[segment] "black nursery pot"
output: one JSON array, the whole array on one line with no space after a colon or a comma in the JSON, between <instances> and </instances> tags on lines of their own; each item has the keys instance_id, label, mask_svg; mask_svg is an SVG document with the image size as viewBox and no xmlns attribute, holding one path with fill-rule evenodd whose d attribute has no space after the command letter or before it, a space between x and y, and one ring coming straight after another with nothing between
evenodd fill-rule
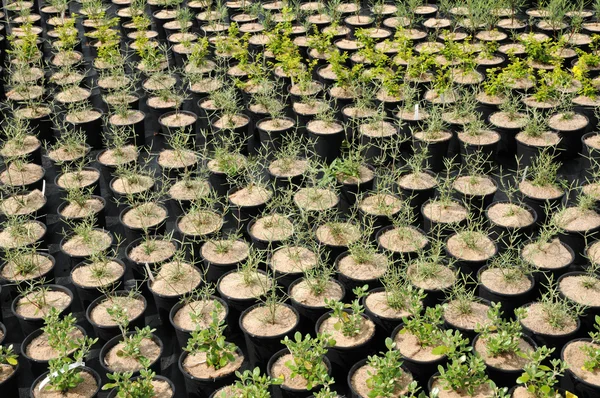
<instances>
[{"instance_id":1,"label":"black nursery pot","mask_svg":"<svg viewBox=\"0 0 600 398\"><path fill-rule=\"evenodd\" d=\"M143 228L133 227L127 225L123 220L124 215L130 210L131 210L131 206L127 206L119 215L119 221L123 228L125 237L128 241L134 241L144 236L145 232ZM164 220L160 221L158 224L148 227L147 231L149 235L162 235L165 231L167 221L168 217L168 209L162 205L158 205L164 209L167 215Z\"/></svg>"},{"instance_id":2,"label":"black nursery pot","mask_svg":"<svg viewBox=\"0 0 600 398\"><path fill-rule=\"evenodd\" d=\"M17 313L16 308L17 303L19 296L12 301L11 306L12 313L14 314L18 321L24 336L26 336L30 334L34 331L44 326L44 322L43 318L31 318L25 317ZM53 284L44 285L52 291L60 291L66 294L70 297L70 301L68 305L59 313L66 314L70 313L73 301L73 293L66 287L58 285Z\"/></svg>"},{"instance_id":3,"label":"black nursery pot","mask_svg":"<svg viewBox=\"0 0 600 398\"><path fill-rule=\"evenodd\" d=\"M126 247L125 254L125 263L129 269L131 269L134 279L139 280L146 280L146 274L145 263L141 263L133 260L129 255L133 249L141 244L146 238L140 238L133 241ZM166 259L158 262L149 262L148 264L151 270L155 268L159 265L168 262L172 259L173 254ZM179 248L179 244L176 240L171 240L175 247L176 252ZM154 236L150 237L160 241L164 237L160 236ZM143 289L148 285L143 284Z\"/></svg>"},{"instance_id":4,"label":"black nursery pot","mask_svg":"<svg viewBox=\"0 0 600 398\"><path fill-rule=\"evenodd\" d=\"M300 316L295 308L287 304L282 304L293 311L296 317L296 321L293 327L288 331L277 335L269 336L256 335L249 332L244 328L243 320L246 315L255 308L263 306L263 303L258 303L245 310L239 317L239 327L244 335L245 342L251 368L259 367L265 372L268 361L275 353L281 349L281 341L286 337L292 338L300 322Z\"/></svg>"},{"instance_id":5,"label":"black nursery pot","mask_svg":"<svg viewBox=\"0 0 600 398\"><path fill-rule=\"evenodd\" d=\"M335 260L334 265L337 272L337 277L338 281L342 284L347 292L351 292L348 294L354 298L354 294L352 293L353 289L357 287L361 287L367 285L371 288L377 288L382 286L381 282L379 278L375 278L363 280L353 278L340 272L339 267L339 262L345 257L350 255L350 251L345 251L338 255Z\"/></svg>"},{"instance_id":6,"label":"black nursery pot","mask_svg":"<svg viewBox=\"0 0 600 398\"><path fill-rule=\"evenodd\" d=\"M20 289L24 289L27 285L41 281L43 279L48 282L54 280L54 273L56 262L55 258L51 255L47 253L43 252L36 252L36 254L47 258L52 262L52 266L46 273L21 281L5 279L1 276L0 277L0 283L4 283L3 290L0 287L0 293L6 294L10 297L10 301L14 299ZM0 276L3 269L7 264L5 261L0 267ZM0 315L0 321L2 321L2 317Z\"/></svg>"},{"instance_id":7,"label":"black nursery pot","mask_svg":"<svg viewBox=\"0 0 600 398\"><path fill-rule=\"evenodd\" d=\"M446 356L440 358L432 361L421 361L410 358L403 355L402 357L403 361L403 366L413 375L413 379L417 381L421 385L426 385L428 382L430 377L438 371L438 366L445 364L447 360ZM396 327L392 333L391 340L395 340L396 336L404 326L402 323Z\"/></svg>"},{"instance_id":8,"label":"black nursery pot","mask_svg":"<svg viewBox=\"0 0 600 398\"><path fill-rule=\"evenodd\" d=\"M102 368L104 372L108 374L113 372L113 370L109 369L105 361L106 356L110 350L118 344L123 341L123 337L120 334L107 341L103 346L100 351L99 356L99 361ZM164 348L163 343L159 337L154 334L153 333L151 338L160 348L160 353L158 357L155 361L150 364L148 368L157 374L161 374L161 357L163 356ZM139 370L132 372L133 376L137 376L140 374ZM128 337L136 332L127 332Z\"/></svg>"},{"instance_id":9,"label":"black nursery pot","mask_svg":"<svg viewBox=\"0 0 600 398\"><path fill-rule=\"evenodd\" d=\"M8 397L19 397L19 387L18 383L19 375L21 368L20 363L17 363L16 367L14 368L13 373L4 380L5 381L0 382L0 390Z\"/></svg>"},{"instance_id":10,"label":"black nursery pot","mask_svg":"<svg viewBox=\"0 0 600 398\"><path fill-rule=\"evenodd\" d=\"M288 296L291 304L296 310L304 320L301 323L301 327L306 325L310 325L314 324L325 314L330 310L324 306L310 306L299 302L294 299L291 293L295 285L299 284L303 279L303 277L299 277L299 278L292 282L289 287L287 291ZM331 281L339 285L342 291L342 296L338 301L344 301L346 291L343 284L338 281L332 278ZM312 329L308 332L312 333Z\"/></svg>"},{"instance_id":11,"label":"black nursery pot","mask_svg":"<svg viewBox=\"0 0 600 398\"><path fill-rule=\"evenodd\" d=\"M574 255L574 264L582 264L587 261L586 257L586 249L587 237L594 236L596 232L600 230L600 227L597 227L584 232L569 231L563 229L559 234L560 241L566 244L572 251Z\"/></svg>"},{"instance_id":12,"label":"black nursery pot","mask_svg":"<svg viewBox=\"0 0 600 398\"><path fill-rule=\"evenodd\" d=\"M217 263L212 262L201 255L202 251L200 249L200 256L207 271L205 276L206 282L216 284L221 277L226 274L232 271L237 270L239 265L247 259L245 258L240 261L232 263L227 264L223 264Z\"/></svg>"},{"instance_id":13,"label":"black nursery pot","mask_svg":"<svg viewBox=\"0 0 600 398\"><path fill-rule=\"evenodd\" d=\"M382 350L386 347L384 343L386 337L391 336L394 330L403 322L403 318L392 318L383 316L375 313L368 306L366 300L368 296L361 298L362 305L365 307L365 312L376 325L376 340L377 348ZM369 294L377 293L386 291L384 287L379 287L369 291Z\"/></svg>"},{"instance_id":14,"label":"black nursery pot","mask_svg":"<svg viewBox=\"0 0 600 398\"><path fill-rule=\"evenodd\" d=\"M536 211L531 206L524 204L520 204L519 206L526 209L533 217L533 221L528 225L520 227L513 227L503 226L493 221L489 216L489 208L497 204L510 203L509 201L498 201L491 204L485 208L485 215L490 227L490 236L494 241L499 243L500 249L504 248L505 245L502 239L499 238L502 236L511 236L510 234L517 233L520 242L533 236L537 229L537 219L538 217Z\"/></svg>"},{"instance_id":15,"label":"black nursery pot","mask_svg":"<svg viewBox=\"0 0 600 398\"><path fill-rule=\"evenodd\" d=\"M451 133L448 138L442 140L432 141L426 141L413 138L413 145L417 146L421 148L426 148L428 153L429 157L427 161L430 170L434 172L441 172L444 168L444 159L447 157L450 144L452 137Z\"/></svg>"},{"instance_id":16,"label":"black nursery pot","mask_svg":"<svg viewBox=\"0 0 600 398\"><path fill-rule=\"evenodd\" d=\"M159 375L154 375L153 380L161 381L162 382L166 382L169 386L173 394L172 396L174 397L178 396L177 391L175 385L171 380L166 377ZM118 392L117 389L114 389L109 392L107 398L118 398L117 396ZM134 380L138 377L133 377L133 381Z\"/></svg>"},{"instance_id":17,"label":"black nursery pot","mask_svg":"<svg viewBox=\"0 0 600 398\"><path fill-rule=\"evenodd\" d=\"M593 147L585 142L590 138L600 134L597 132L591 132L583 135L581 139L582 147L582 157L581 155L583 177L588 176L593 165L594 161L600 163L600 149Z\"/></svg>"},{"instance_id":18,"label":"black nursery pot","mask_svg":"<svg viewBox=\"0 0 600 398\"><path fill-rule=\"evenodd\" d=\"M478 291L478 296L481 298L490 302L501 303L503 312L504 312L503 317L510 318L514 316L514 310L526 302L530 302L537 294L536 285L535 281L533 277L529 277L531 284L530 288L523 292L516 294L512 294L493 291L484 285L481 281L481 274L489 267L485 265L477 271Z\"/></svg>"},{"instance_id":19,"label":"black nursery pot","mask_svg":"<svg viewBox=\"0 0 600 398\"><path fill-rule=\"evenodd\" d=\"M21 355L26 359L30 366L30 371L32 376L36 377L40 375L48 370L49 362L48 360L43 360L35 359L31 357L27 354L27 348L32 342L36 338L43 334L43 330L41 328L35 330L29 334L23 339L21 347ZM79 325L74 326L86 337L86 331Z\"/></svg>"},{"instance_id":20,"label":"black nursery pot","mask_svg":"<svg viewBox=\"0 0 600 398\"><path fill-rule=\"evenodd\" d=\"M279 247L283 244L282 240L275 239L271 240L264 240L257 237L252 233L252 229L257 219L252 219L248 224L246 228L246 233L251 239L253 246L259 250L273 250Z\"/></svg>"},{"instance_id":21,"label":"black nursery pot","mask_svg":"<svg viewBox=\"0 0 600 398\"><path fill-rule=\"evenodd\" d=\"M205 398L210 396L215 391L221 388L234 383L236 379L235 372L234 372L213 378L204 379L193 376L186 371L183 366L183 363L189 352L184 352L179 356L178 363L178 368L183 376L187 393L186 398ZM243 362L239 370L241 373L246 366ZM240 349L238 348L237 353L239 356L243 355Z\"/></svg>"},{"instance_id":22,"label":"black nursery pot","mask_svg":"<svg viewBox=\"0 0 600 398\"><path fill-rule=\"evenodd\" d=\"M174 321L175 316L180 309L186 305L180 301L172 307L169 313L169 320L171 325L175 331L175 334L177 339L178 347L185 347L187 344L187 342L191 336L191 330L186 330L177 325ZM218 297L210 295L211 299L219 302L223 309L225 313L225 318L227 318L228 313L229 309L225 301Z\"/></svg>"},{"instance_id":23,"label":"black nursery pot","mask_svg":"<svg viewBox=\"0 0 600 398\"><path fill-rule=\"evenodd\" d=\"M581 330L594 330L595 318L596 316L600 315L600 306L592 306L587 304L585 308L584 313L580 316L580 320L582 325ZM559 293L561 297L566 298L573 301L563 294L560 288L561 281L568 277L572 277L583 276L588 275L582 271L577 271L575 272L568 272L562 275L556 279L556 283L559 288Z\"/></svg>"},{"instance_id":24,"label":"black nursery pot","mask_svg":"<svg viewBox=\"0 0 600 398\"><path fill-rule=\"evenodd\" d=\"M79 128L84 134L86 138L86 144L95 149L102 149L104 145L102 138L103 123L102 114L103 114L101 110L97 108L93 108L93 111L98 112L99 114L98 118L89 121L81 122L66 121L75 128Z\"/></svg>"},{"instance_id":25,"label":"black nursery pot","mask_svg":"<svg viewBox=\"0 0 600 398\"><path fill-rule=\"evenodd\" d=\"M227 323L232 330L234 326L237 330L239 324L238 320L241 314L247 309L258 302L259 298L255 297L249 298L235 298L228 295L221 291L221 280L226 277L229 273L237 272L237 270L233 270L226 273L218 280L216 288L220 296L225 302L229 310L226 324ZM264 274L264 271L257 271L263 274Z\"/></svg>"},{"instance_id":26,"label":"black nursery pot","mask_svg":"<svg viewBox=\"0 0 600 398\"><path fill-rule=\"evenodd\" d=\"M345 139L345 132L342 127L339 131L330 134L326 134L311 130L307 126L308 137L314 144L314 148L315 152L319 158L329 164L339 157L340 157L342 144Z\"/></svg>"},{"instance_id":27,"label":"black nursery pot","mask_svg":"<svg viewBox=\"0 0 600 398\"><path fill-rule=\"evenodd\" d=\"M373 335L366 341L358 345L347 347L341 347L335 346L328 349L326 356L329 360L331 362L333 375L335 380L343 380L352 365L361 359L373 354L375 351L375 330ZM329 311L319 318L315 325L315 333L318 334L322 323L327 319L332 316L333 312ZM362 313L362 317L366 320L370 320L368 316Z\"/></svg>"},{"instance_id":28,"label":"black nursery pot","mask_svg":"<svg viewBox=\"0 0 600 398\"><path fill-rule=\"evenodd\" d=\"M169 296L160 294L151 289L152 280L148 280L148 289L152 294L157 310L159 318L164 326L168 325L167 321L169 317L170 312L173 306L178 303L185 294L169 295ZM195 290L198 286L194 286ZM198 270L200 273L201 275L201 270Z\"/></svg>"},{"instance_id":29,"label":"black nursery pot","mask_svg":"<svg viewBox=\"0 0 600 398\"><path fill-rule=\"evenodd\" d=\"M349 398L368 398L361 395L353 388L352 379L357 370L364 366L367 363L368 359L364 358L353 365L350 369L347 375L346 380L348 387L349 394ZM410 371L402 366L403 373L410 375L412 377Z\"/></svg>"},{"instance_id":30,"label":"black nursery pot","mask_svg":"<svg viewBox=\"0 0 600 398\"><path fill-rule=\"evenodd\" d=\"M575 395L580 398L596 398L600 396L600 385L592 384L576 375L570 368L567 368L561 380L561 386ZM580 338L569 341L569 343L582 342L591 342L591 338ZM561 351L560 356L561 360L564 360L564 353L566 346L566 344Z\"/></svg>"},{"instance_id":31,"label":"black nursery pot","mask_svg":"<svg viewBox=\"0 0 600 398\"><path fill-rule=\"evenodd\" d=\"M479 270L491 259L498 253L498 246L495 240L491 239L494 246L494 254L488 258L481 260L469 260L457 257L448 249L448 239L455 235L451 235L445 240L444 249L446 254L449 258L453 258L455 261L453 266L460 270L461 275L463 275L471 277L478 273Z\"/></svg>"},{"instance_id":32,"label":"black nursery pot","mask_svg":"<svg viewBox=\"0 0 600 398\"><path fill-rule=\"evenodd\" d=\"M78 268L89 264L87 261L83 261L75 266L72 270L70 278L79 299L82 304L83 308L88 308L92 302L104 294L97 287L83 286L77 283L72 277L73 272ZM100 287L114 287L122 285L127 270L125 264L120 260L116 258L112 258L108 261L113 261L119 264L123 267L123 274L116 280L112 282Z\"/></svg>"},{"instance_id":33,"label":"black nursery pot","mask_svg":"<svg viewBox=\"0 0 600 398\"><path fill-rule=\"evenodd\" d=\"M78 368L93 376L95 380L97 385L97 389L89 398L94 398L98 397L102 384L101 377L96 371L91 368L84 366ZM49 372L45 372L45 373L41 375L37 378L35 380L29 389L29 398L35 398L34 392L34 388L38 388L38 385L48 376Z\"/></svg>"},{"instance_id":34,"label":"black nursery pot","mask_svg":"<svg viewBox=\"0 0 600 398\"><path fill-rule=\"evenodd\" d=\"M100 186L101 173L96 169L92 167L84 167L83 170L86 171L98 172L98 178L90 184L81 188L91 191L91 195L98 196L102 196ZM54 186L55 184L59 193L59 199L64 202L67 198L67 192L65 188L61 187L58 183L59 178L62 176L62 173L57 174L54 180Z\"/></svg>"},{"instance_id":35,"label":"black nursery pot","mask_svg":"<svg viewBox=\"0 0 600 398\"><path fill-rule=\"evenodd\" d=\"M318 386L314 386L312 390L300 389L296 389L281 385L273 385L271 390L273 398L305 398L309 395L311 391L317 391L322 387ZM285 347L273 355L268 362L266 371L268 376L273 377L272 368L279 358L285 355L289 354L289 350ZM327 375L331 375L332 371L332 365L327 356L323 356L323 361L329 370Z\"/></svg>"},{"instance_id":36,"label":"black nursery pot","mask_svg":"<svg viewBox=\"0 0 600 398\"><path fill-rule=\"evenodd\" d=\"M101 209L94 213L95 217L95 227L104 229L106 226L106 201L104 197L95 195L92 195L91 198L100 201L103 205ZM63 226L63 230L70 230L68 223L68 221L75 221L82 220L83 217L71 218L63 217L62 213L66 206L67 207L69 203L65 201L60 204L57 209L57 213L62 226Z\"/></svg>"},{"instance_id":37,"label":"black nursery pot","mask_svg":"<svg viewBox=\"0 0 600 398\"><path fill-rule=\"evenodd\" d=\"M158 120L161 129L161 133L166 137L169 137L178 132L183 130L184 135L195 136L196 126L197 122L197 118L196 114L188 111L180 110L168 112L160 116ZM179 127L172 127L164 124L163 119L173 115L178 115L189 116L194 118L194 122L190 124Z\"/></svg>"},{"instance_id":38,"label":"black nursery pot","mask_svg":"<svg viewBox=\"0 0 600 398\"><path fill-rule=\"evenodd\" d=\"M63 243L71 236L66 236L60 241L59 246L59 248L61 252L62 253L69 259L70 263L70 268L72 268L83 261L90 258L90 255L73 255L64 251L63 247ZM111 237L111 242L110 246L112 246L114 242L114 237L113 235L109 233ZM94 229L97 230L99 229ZM101 230L104 231L106 230Z\"/></svg>"},{"instance_id":39,"label":"black nursery pot","mask_svg":"<svg viewBox=\"0 0 600 398\"><path fill-rule=\"evenodd\" d=\"M502 369L486 364L486 371L490 379L495 382L497 386L502 387L506 387L513 386L516 384L516 380L523 373L523 369L511 370ZM534 349L538 348L536 344L530 337L524 334L520 337L531 345ZM473 352L475 352L475 346L477 342L481 335L477 335L472 342Z\"/></svg>"},{"instance_id":40,"label":"black nursery pot","mask_svg":"<svg viewBox=\"0 0 600 398\"><path fill-rule=\"evenodd\" d=\"M235 221L238 223L237 227L247 234L247 229L251 220L254 219L260 215L266 207L266 202L257 205L245 206L239 206L233 203L229 199L230 208L230 212L234 217ZM236 192L242 188L231 188L227 194L227 199Z\"/></svg>"},{"instance_id":41,"label":"black nursery pot","mask_svg":"<svg viewBox=\"0 0 600 398\"><path fill-rule=\"evenodd\" d=\"M553 335L541 333L531 330L521 322L523 333L531 338L539 346L556 347L555 351L551 355L552 358L558 359L563 348L568 342L578 336L579 331L581 327L581 323L579 317L577 317L577 326L575 330L571 332L559 335ZM530 302L521 307L527 307L534 303Z\"/></svg>"},{"instance_id":42,"label":"black nursery pot","mask_svg":"<svg viewBox=\"0 0 600 398\"><path fill-rule=\"evenodd\" d=\"M414 209L415 215L421 218L420 210L424 203L433 198L436 190L436 186L429 188L418 189L408 188L403 187L399 185L399 189L401 193L403 198L408 198L410 207ZM424 172L429 175L435 177L435 173L429 170L425 170Z\"/></svg>"},{"instance_id":43,"label":"black nursery pot","mask_svg":"<svg viewBox=\"0 0 600 398\"><path fill-rule=\"evenodd\" d=\"M121 334L119 327L117 325L109 326L100 325L93 321L91 314L94 308L101 304L108 296L102 295L94 300L86 309L85 315L87 320L93 328L94 334L101 341L106 342ZM145 314L147 306L147 301L143 295L139 294L134 297L142 301L144 305L144 311L139 315L129 321L129 326L130 330L135 330L135 328L143 328L145 325ZM120 297L125 297L129 295L129 292L122 290L117 290L113 294Z\"/></svg>"},{"instance_id":44,"label":"black nursery pot","mask_svg":"<svg viewBox=\"0 0 600 398\"><path fill-rule=\"evenodd\" d=\"M292 126L280 129L268 130L260 126L271 118L267 118L260 120L256 123L256 127L259 136L260 144L266 151L267 158L272 158L277 151L280 150L283 144L293 133L296 128L296 124L294 120L288 117L285 117L281 119L292 123Z\"/></svg>"},{"instance_id":45,"label":"black nursery pot","mask_svg":"<svg viewBox=\"0 0 600 398\"><path fill-rule=\"evenodd\" d=\"M338 182L341 186L340 193L340 197L345 204L346 204L348 208L352 207L356 202L358 196L362 193L372 190L374 186L376 175L375 171L373 167L367 164L367 168L373 172L373 177L367 181L354 183Z\"/></svg>"}]
</instances>

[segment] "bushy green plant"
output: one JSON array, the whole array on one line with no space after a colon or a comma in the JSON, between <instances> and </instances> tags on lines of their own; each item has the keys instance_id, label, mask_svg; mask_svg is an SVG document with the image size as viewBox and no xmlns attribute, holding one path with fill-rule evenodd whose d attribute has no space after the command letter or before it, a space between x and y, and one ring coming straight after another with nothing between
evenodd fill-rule
<instances>
[{"instance_id":1,"label":"bushy green plant","mask_svg":"<svg viewBox=\"0 0 600 398\"><path fill-rule=\"evenodd\" d=\"M197 329L192 332L187 344L183 349L187 352L193 355L202 352L206 352L206 362L207 366L212 367L217 370L222 368L231 362L235 361L235 353L237 349L235 344L226 342L224 331L226 326L224 320L220 319L218 310L213 310L212 315L212 320L207 329Z\"/></svg>"},{"instance_id":2,"label":"bushy green plant","mask_svg":"<svg viewBox=\"0 0 600 398\"><path fill-rule=\"evenodd\" d=\"M537 398L555 398L558 393L556 386L563 375L568 366L565 362L559 359L550 359L550 367L542 363L554 352L555 348L550 348L543 346L532 351L524 356L530 361L523 368L524 372L517 379L517 383L525 387L530 394Z\"/></svg>"},{"instance_id":3,"label":"bushy green plant","mask_svg":"<svg viewBox=\"0 0 600 398\"><path fill-rule=\"evenodd\" d=\"M331 378L328 374L329 369L323 360L323 356L327 353L328 347L335 346L335 341L327 334L318 333L314 338L307 334L303 339L301 332L296 332L292 340L287 336L281 341L291 353L293 360L285 362L285 366L291 370L291 378L299 376L305 379L307 383L306 389L310 391L314 387L328 384Z\"/></svg>"},{"instance_id":4,"label":"bushy green plant","mask_svg":"<svg viewBox=\"0 0 600 398\"><path fill-rule=\"evenodd\" d=\"M480 338L484 339L486 343L486 348L489 355L493 357L509 353L520 353L519 345L522 334L522 328L519 320L505 320L502 318L501 303L493 303L488 311L487 316L490 322L485 325L476 325L476 332L480 333Z\"/></svg>"},{"instance_id":5,"label":"bushy green plant","mask_svg":"<svg viewBox=\"0 0 600 398\"><path fill-rule=\"evenodd\" d=\"M362 315L364 312L364 307L360 302L362 297L366 296L368 288L368 284L363 286L354 288L352 292L356 295L356 299L349 304L343 302L339 300L325 299L326 306L333 311L332 317L338 320L334 325L335 329L342 332L343 336L352 337L357 335L360 333L362 324L365 321Z\"/></svg>"}]
</instances>

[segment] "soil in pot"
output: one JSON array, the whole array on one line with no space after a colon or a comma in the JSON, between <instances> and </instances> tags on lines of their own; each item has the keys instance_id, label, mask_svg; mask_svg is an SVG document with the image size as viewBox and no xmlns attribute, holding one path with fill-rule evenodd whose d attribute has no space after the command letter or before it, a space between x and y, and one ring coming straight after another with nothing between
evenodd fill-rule
<instances>
[{"instance_id":1,"label":"soil in pot","mask_svg":"<svg viewBox=\"0 0 600 398\"><path fill-rule=\"evenodd\" d=\"M364 359L355 364L347 375L348 384L352 392L354 398L368 398L372 393L372 387L369 386L369 379L377 373L375 368L367 363L367 359ZM413 378L409 371L404 371L400 379L398 380L394 380L394 384L397 386L390 398L397 397L402 397L408 390L409 385L413 380Z\"/></svg>"},{"instance_id":2,"label":"soil in pot","mask_svg":"<svg viewBox=\"0 0 600 398\"><path fill-rule=\"evenodd\" d=\"M444 230L454 225L458 225L466 220L468 215L468 210L458 202L452 201L445 203L438 201L432 201L430 200L422 205L421 212L425 220L424 229L427 232L432 230L435 225L440 225Z\"/></svg>"},{"instance_id":3,"label":"soil in pot","mask_svg":"<svg viewBox=\"0 0 600 398\"><path fill-rule=\"evenodd\" d=\"M532 298L537 293L534 289L535 283L533 278L524 274L515 273L509 269L505 270L500 268L483 266L478 273L479 291L479 296L489 301L502 303L502 308L505 317L512 317L515 309Z\"/></svg>"},{"instance_id":4,"label":"soil in pot","mask_svg":"<svg viewBox=\"0 0 600 398\"><path fill-rule=\"evenodd\" d=\"M263 250L277 246L282 242L292 237L294 233L294 225L287 217L277 213L264 216L251 221L248 227L249 234L252 239L255 246L259 249Z\"/></svg>"},{"instance_id":5,"label":"soil in pot","mask_svg":"<svg viewBox=\"0 0 600 398\"><path fill-rule=\"evenodd\" d=\"M521 256L528 262L533 265L541 271L550 272L557 278L566 272L568 267L572 264L574 257L572 252L569 247L557 238L555 238L547 242L531 242L524 245L521 251Z\"/></svg>"},{"instance_id":6,"label":"soil in pot","mask_svg":"<svg viewBox=\"0 0 600 398\"><path fill-rule=\"evenodd\" d=\"M46 204L47 200L44 194L40 190L36 189L32 191L10 196L0 202L0 212L5 215L34 215L43 209Z\"/></svg>"},{"instance_id":7,"label":"soil in pot","mask_svg":"<svg viewBox=\"0 0 600 398\"><path fill-rule=\"evenodd\" d=\"M127 317L130 322L129 327L133 329L135 327L142 327L146 324L143 315L147 306L146 300L141 296L132 295L125 291L118 291L108 296L100 297L93 302L86 311L86 317L94 329L96 336L102 340L107 341L118 335L120 332L117 322L107 311L114 307L121 307L127 309Z\"/></svg>"},{"instance_id":8,"label":"soil in pot","mask_svg":"<svg viewBox=\"0 0 600 398\"><path fill-rule=\"evenodd\" d=\"M103 367L112 372L137 372L144 368L141 362L135 358L121 354L124 347L122 340L122 336L118 336L106 343L102 350L100 361ZM142 339L139 345L139 354L147 359L151 365L160 362L160 357L163 350L162 344L155 335L151 337Z\"/></svg>"},{"instance_id":9,"label":"soil in pot","mask_svg":"<svg viewBox=\"0 0 600 398\"><path fill-rule=\"evenodd\" d=\"M390 263L386 255L379 253L373 253L366 258L361 258L352 254L352 252L347 252L342 254L336 260L336 266L338 273L338 280L344 284L346 291L350 292L355 288L367 284L372 287L378 287L380 284L379 279L387 272Z\"/></svg>"},{"instance_id":10,"label":"soil in pot","mask_svg":"<svg viewBox=\"0 0 600 398\"><path fill-rule=\"evenodd\" d=\"M5 249L11 249L33 245L35 243L40 241L46 235L46 227L38 221L29 220L17 226L13 226L9 225L0 232L0 248Z\"/></svg>"},{"instance_id":11,"label":"soil in pot","mask_svg":"<svg viewBox=\"0 0 600 398\"><path fill-rule=\"evenodd\" d=\"M83 380L80 384L75 387L70 389L66 392L55 390L50 387L41 389L39 387L40 383L49 375L47 373L43 374L34 381L29 393L31 398L95 398L97 395L101 387L101 383L100 376L93 370L84 366L79 374Z\"/></svg>"},{"instance_id":12,"label":"soil in pot","mask_svg":"<svg viewBox=\"0 0 600 398\"><path fill-rule=\"evenodd\" d=\"M447 252L458 261L456 265L460 270L463 275L472 275L476 273L482 265L496 254L497 250L495 242L483 232L475 231L460 231L451 235L446 242Z\"/></svg>"},{"instance_id":13,"label":"soil in pot","mask_svg":"<svg viewBox=\"0 0 600 398\"><path fill-rule=\"evenodd\" d=\"M288 292L292 306L298 311L303 319L299 327L306 333L313 333L312 325L316 323L319 318L328 311L325 303L325 299L329 299L341 301L345 295L345 289L338 281L331 279L317 287L316 281L304 278L299 278L290 285Z\"/></svg>"},{"instance_id":14,"label":"soil in pot","mask_svg":"<svg viewBox=\"0 0 600 398\"><path fill-rule=\"evenodd\" d=\"M419 251L424 249L428 245L429 241L423 231L413 226L401 226L395 227L391 226L382 229L377 235L376 239L380 248L391 252L393 258L399 260L403 258L414 258Z\"/></svg>"},{"instance_id":15,"label":"soil in pot","mask_svg":"<svg viewBox=\"0 0 600 398\"><path fill-rule=\"evenodd\" d=\"M597 396L600 391L600 376L597 370L588 370L585 365L589 358L587 353L583 350L588 349L598 350L600 346L587 338L585 339L578 339L571 341L564 346L561 355L561 359L565 361L568 366L562 386L571 391L579 397L586 398L592 398Z\"/></svg>"}]
</instances>

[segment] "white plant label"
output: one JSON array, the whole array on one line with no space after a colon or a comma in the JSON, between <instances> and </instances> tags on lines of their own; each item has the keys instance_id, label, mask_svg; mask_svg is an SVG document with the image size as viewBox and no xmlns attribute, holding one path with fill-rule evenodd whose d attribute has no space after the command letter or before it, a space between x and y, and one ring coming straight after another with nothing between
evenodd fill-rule
<instances>
[{"instance_id":1,"label":"white plant label","mask_svg":"<svg viewBox=\"0 0 600 398\"><path fill-rule=\"evenodd\" d=\"M47 181L43 180L42 193L43 196L45 196L46 182Z\"/></svg>"},{"instance_id":2,"label":"white plant label","mask_svg":"<svg viewBox=\"0 0 600 398\"><path fill-rule=\"evenodd\" d=\"M419 119L419 104L415 104L414 109L414 119L417 120Z\"/></svg>"},{"instance_id":3,"label":"white plant label","mask_svg":"<svg viewBox=\"0 0 600 398\"><path fill-rule=\"evenodd\" d=\"M527 175L528 167L530 166L526 166L524 170L522 181L522 183L524 182Z\"/></svg>"},{"instance_id":4,"label":"white plant label","mask_svg":"<svg viewBox=\"0 0 600 398\"><path fill-rule=\"evenodd\" d=\"M50 374L39 383L38 390L40 391L50 382L50 378L57 376L59 372L62 373L64 372L61 369L60 371L54 372ZM67 367L67 371L80 367L84 367L85 366L85 362L75 362Z\"/></svg>"}]
</instances>

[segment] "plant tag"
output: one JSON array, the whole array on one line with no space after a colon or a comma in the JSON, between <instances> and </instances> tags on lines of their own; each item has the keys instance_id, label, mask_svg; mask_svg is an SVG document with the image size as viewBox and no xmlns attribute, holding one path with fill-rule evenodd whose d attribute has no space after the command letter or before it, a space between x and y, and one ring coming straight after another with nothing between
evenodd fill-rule
<instances>
[{"instance_id":1,"label":"plant tag","mask_svg":"<svg viewBox=\"0 0 600 398\"><path fill-rule=\"evenodd\" d=\"M526 166L524 170L522 181L522 183L524 182L527 175L528 167L530 166Z\"/></svg>"},{"instance_id":2,"label":"plant tag","mask_svg":"<svg viewBox=\"0 0 600 398\"><path fill-rule=\"evenodd\" d=\"M419 119L419 104L415 104L414 111L414 119L417 120Z\"/></svg>"},{"instance_id":3,"label":"plant tag","mask_svg":"<svg viewBox=\"0 0 600 398\"><path fill-rule=\"evenodd\" d=\"M152 281L150 282L154 282L154 277L152 273L148 264L149 263L145 263L145 268L149 278Z\"/></svg>"},{"instance_id":4,"label":"plant tag","mask_svg":"<svg viewBox=\"0 0 600 398\"><path fill-rule=\"evenodd\" d=\"M42 188L42 195L45 196L46 182L44 178Z\"/></svg>"},{"instance_id":5,"label":"plant tag","mask_svg":"<svg viewBox=\"0 0 600 398\"><path fill-rule=\"evenodd\" d=\"M60 373L58 372L63 373L62 369L61 371L51 373L39 383L38 390L41 391L50 381L50 377L54 377ZM66 370L68 371L76 368L85 366L85 362L76 362L68 366Z\"/></svg>"}]
</instances>

